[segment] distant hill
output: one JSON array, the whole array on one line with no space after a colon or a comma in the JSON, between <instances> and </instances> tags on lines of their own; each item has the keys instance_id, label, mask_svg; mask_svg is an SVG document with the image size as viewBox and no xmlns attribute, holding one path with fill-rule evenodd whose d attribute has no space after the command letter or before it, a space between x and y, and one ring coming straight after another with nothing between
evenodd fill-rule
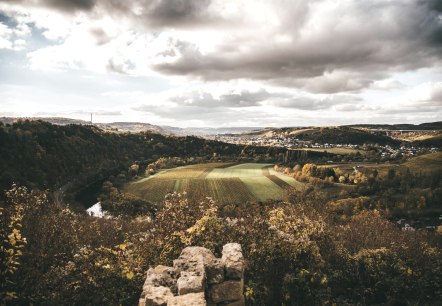
<instances>
[{"instance_id":1,"label":"distant hill","mask_svg":"<svg viewBox=\"0 0 442 306\"><path fill-rule=\"evenodd\" d=\"M104 130L110 130L126 132L138 132L147 131L157 133L166 133L168 132L159 126L154 125L146 123L132 122L124 122L102 123L92 123L89 121L74 119L59 117L27 117L23 118L19 117L0 117L0 122L3 122L5 124L11 124L22 120L37 121L39 120L51 123L51 124L64 126L70 124L85 125L90 126L92 125Z\"/></svg>"},{"instance_id":2,"label":"distant hill","mask_svg":"<svg viewBox=\"0 0 442 306\"><path fill-rule=\"evenodd\" d=\"M415 125L413 124L395 124L391 125L387 124L364 124L346 125L347 127L362 128L374 129L393 130L442 130L442 121L437 122L425 123Z\"/></svg>"},{"instance_id":3,"label":"distant hill","mask_svg":"<svg viewBox=\"0 0 442 306\"><path fill-rule=\"evenodd\" d=\"M237 134L246 132L262 128L254 127L233 127L217 128L201 127L203 128L194 127L182 128L170 126L160 126L147 123L135 122L123 122L101 123L92 123L89 121L74 119L59 117L0 117L0 123L9 124L23 120L37 121L39 120L51 123L57 125L67 125L71 124L86 125L92 125L104 130L127 132L133 132L133 133L150 131L150 132L169 135L182 136L210 136L228 133Z\"/></svg>"},{"instance_id":4,"label":"distant hill","mask_svg":"<svg viewBox=\"0 0 442 306\"><path fill-rule=\"evenodd\" d=\"M308 141L313 143L326 144L352 144L356 145L371 144L387 145L396 146L400 145L401 141L397 140L385 135L385 133L376 131L365 130L346 126L339 127L324 127L302 128L270 128L242 135L245 137L261 137L265 138L280 137L284 137L291 138L302 141Z\"/></svg>"},{"instance_id":5,"label":"distant hill","mask_svg":"<svg viewBox=\"0 0 442 306\"><path fill-rule=\"evenodd\" d=\"M442 135L439 135L432 137L422 140L414 141L413 144L417 146L430 147L437 147L442 148Z\"/></svg>"}]
</instances>

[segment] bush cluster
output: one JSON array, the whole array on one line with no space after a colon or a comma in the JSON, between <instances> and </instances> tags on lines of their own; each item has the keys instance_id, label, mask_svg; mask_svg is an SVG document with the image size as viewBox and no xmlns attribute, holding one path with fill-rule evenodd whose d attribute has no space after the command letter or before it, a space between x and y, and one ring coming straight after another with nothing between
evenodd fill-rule
<instances>
[{"instance_id":1,"label":"bush cluster","mask_svg":"<svg viewBox=\"0 0 442 306\"><path fill-rule=\"evenodd\" d=\"M21 239L19 256L12 261L19 263L11 274L2 265L2 279L7 276L7 283L2 283L2 303L18 304L132 305L136 303L141 290L144 273L150 265L171 264L185 246L195 245L207 247L219 256L223 244L230 242L241 242L246 260L245 293L248 305L328 305L380 304L395 301L414 304L435 304L442 299L442 260L439 236L424 232L405 232L395 227L378 212L362 210L345 219L330 218L334 211L327 208L324 198L316 192L291 196L287 202L251 203L225 208L209 198L190 199L184 194L172 194L167 197L153 218L111 219L99 219L72 212L68 207L57 205L44 193L14 186L8 193L2 214L2 247L1 252L2 260L9 255L12 244L11 233L15 233L14 239Z\"/></svg>"}]
</instances>

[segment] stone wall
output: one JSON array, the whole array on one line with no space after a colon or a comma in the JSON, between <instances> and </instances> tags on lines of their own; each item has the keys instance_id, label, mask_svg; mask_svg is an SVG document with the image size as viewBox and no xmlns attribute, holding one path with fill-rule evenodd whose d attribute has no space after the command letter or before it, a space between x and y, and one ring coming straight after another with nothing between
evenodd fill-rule
<instances>
[{"instance_id":1,"label":"stone wall","mask_svg":"<svg viewBox=\"0 0 442 306\"><path fill-rule=\"evenodd\" d=\"M202 247L188 247L184 249L178 259L173 261L173 267L159 266L148 270L142 293L139 302L139 306L157 306L161 305L186 306L245 306L243 293L244 281L244 259L242 254L241 245L236 243L230 243L223 246L222 258L216 258L210 250Z\"/></svg>"}]
</instances>

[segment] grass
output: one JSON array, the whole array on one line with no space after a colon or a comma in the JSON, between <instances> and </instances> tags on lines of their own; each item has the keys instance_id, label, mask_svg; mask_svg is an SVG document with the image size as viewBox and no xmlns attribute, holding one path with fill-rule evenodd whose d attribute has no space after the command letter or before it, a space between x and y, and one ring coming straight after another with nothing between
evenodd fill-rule
<instances>
[{"instance_id":1,"label":"grass","mask_svg":"<svg viewBox=\"0 0 442 306\"><path fill-rule=\"evenodd\" d=\"M270 175L272 175L276 176L287 183L289 185L293 187L297 190L301 190L304 188L304 184L300 182L289 176L282 174L279 172L274 171L273 167L272 169L271 167L269 170Z\"/></svg>"},{"instance_id":2,"label":"grass","mask_svg":"<svg viewBox=\"0 0 442 306\"><path fill-rule=\"evenodd\" d=\"M125 188L125 192L131 193L153 202L160 202L168 192L186 192L192 197L208 196L213 198L222 204L240 203L250 201L283 200L287 188L293 188L300 190L303 186L303 184L288 176L276 172L270 168L271 164L248 163L234 165L223 163L211 163L181 167L165 170L148 178L144 178L129 184Z\"/></svg>"},{"instance_id":3,"label":"grass","mask_svg":"<svg viewBox=\"0 0 442 306\"><path fill-rule=\"evenodd\" d=\"M271 164L247 163L241 164L222 169L218 168L219 169L213 169L206 177L210 179L213 178L236 178L249 177L262 176L262 168L267 166L271 166Z\"/></svg>"},{"instance_id":4,"label":"grass","mask_svg":"<svg viewBox=\"0 0 442 306\"><path fill-rule=\"evenodd\" d=\"M284 195L284 189L279 186L273 182L268 178L262 175L261 176L257 176L241 177L240 179L247 187L254 196L256 200L260 201L273 200L282 200Z\"/></svg>"},{"instance_id":5,"label":"grass","mask_svg":"<svg viewBox=\"0 0 442 306\"><path fill-rule=\"evenodd\" d=\"M174 191L175 183L176 185L176 180L151 180L146 181L142 184L130 184L126 187L125 191L133 194L153 202L159 202L163 200L165 195Z\"/></svg>"}]
</instances>

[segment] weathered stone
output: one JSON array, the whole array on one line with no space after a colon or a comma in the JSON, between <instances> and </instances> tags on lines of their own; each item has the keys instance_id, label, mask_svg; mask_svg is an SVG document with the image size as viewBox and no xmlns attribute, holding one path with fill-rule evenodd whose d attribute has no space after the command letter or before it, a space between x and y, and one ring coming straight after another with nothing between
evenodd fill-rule
<instances>
[{"instance_id":1,"label":"weathered stone","mask_svg":"<svg viewBox=\"0 0 442 306\"><path fill-rule=\"evenodd\" d=\"M150 268L147 273L145 282L143 286L152 286L157 287L161 286L168 287L174 292L176 292L176 281L178 274L179 274L175 268L159 265L154 268Z\"/></svg>"},{"instance_id":2,"label":"weathered stone","mask_svg":"<svg viewBox=\"0 0 442 306\"><path fill-rule=\"evenodd\" d=\"M181 253L179 257L181 259L187 258L191 258L197 256L203 256L204 260L207 261L215 259L215 257L211 251L203 247L193 246L191 247L186 247Z\"/></svg>"},{"instance_id":3,"label":"weathered stone","mask_svg":"<svg viewBox=\"0 0 442 306\"><path fill-rule=\"evenodd\" d=\"M232 302L228 302L230 303L225 304L225 306L245 306L245 299L243 295L241 298L242 299Z\"/></svg>"},{"instance_id":4,"label":"weathered stone","mask_svg":"<svg viewBox=\"0 0 442 306\"><path fill-rule=\"evenodd\" d=\"M203 257L201 255L190 258L184 259L177 259L173 261L173 265L176 270L179 271L194 272L200 275L204 274L204 261Z\"/></svg>"},{"instance_id":5,"label":"weathered stone","mask_svg":"<svg viewBox=\"0 0 442 306\"><path fill-rule=\"evenodd\" d=\"M180 277L177 282L178 292L179 295L184 295L188 293L198 293L203 292L204 294L205 286L205 277L204 273L201 275L199 275L195 272L190 272L182 271Z\"/></svg>"},{"instance_id":6,"label":"weathered stone","mask_svg":"<svg viewBox=\"0 0 442 306\"><path fill-rule=\"evenodd\" d=\"M239 281L226 281L222 283L213 285L209 289L209 301L215 303L240 300L243 296L243 280Z\"/></svg>"},{"instance_id":7,"label":"weathered stone","mask_svg":"<svg viewBox=\"0 0 442 306\"><path fill-rule=\"evenodd\" d=\"M202 305L209 306L245 306L243 293L244 283L243 277L244 271L244 261L240 244L229 244L224 246L223 251L223 255L221 259L216 258L211 251L200 247L193 247L185 248L178 259L174 261L173 267L159 266L149 269L138 306L168 305L181 306L181 305L198 306ZM208 301L205 300L205 294L208 297ZM179 296L174 296L174 293L179 294Z\"/></svg>"},{"instance_id":8,"label":"weathered stone","mask_svg":"<svg viewBox=\"0 0 442 306\"><path fill-rule=\"evenodd\" d=\"M236 243L230 243L223 246L222 255L222 262L225 267L226 279L240 279L243 277L244 269L244 260L240 244Z\"/></svg>"},{"instance_id":9,"label":"weathered stone","mask_svg":"<svg viewBox=\"0 0 442 306\"><path fill-rule=\"evenodd\" d=\"M162 306L167 305L168 300L174 296L170 288L162 286L158 286L160 287L147 287L145 291L145 306Z\"/></svg>"},{"instance_id":10,"label":"weathered stone","mask_svg":"<svg viewBox=\"0 0 442 306\"><path fill-rule=\"evenodd\" d=\"M206 263L208 263L216 259L212 252L206 248L200 247L186 247L181 253L178 259L173 261L174 268L179 271L191 271L201 273L206 269L204 267Z\"/></svg>"},{"instance_id":11,"label":"weathered stone","mask_svg":"<svg viewBox=\"0 0 442 306\"><path fill-rule=\"evenodd\" d=\"M205 300L204 293L191 293L181 296L176 296L168 300L167 306L205 306L207 305Z\"/></svg>"},{"instance_id":12,"label":"weathered stone","mask_svg":"<svg viewBox=\"0 0 442 306\"><path fill-rule=\"evenodd\" d=\"M216 258L205 264L207 265L205 266L207 282L209 284L215 284L220 283L224 281L224 266L221 260Z\"/></svg>"}]
</instances>

